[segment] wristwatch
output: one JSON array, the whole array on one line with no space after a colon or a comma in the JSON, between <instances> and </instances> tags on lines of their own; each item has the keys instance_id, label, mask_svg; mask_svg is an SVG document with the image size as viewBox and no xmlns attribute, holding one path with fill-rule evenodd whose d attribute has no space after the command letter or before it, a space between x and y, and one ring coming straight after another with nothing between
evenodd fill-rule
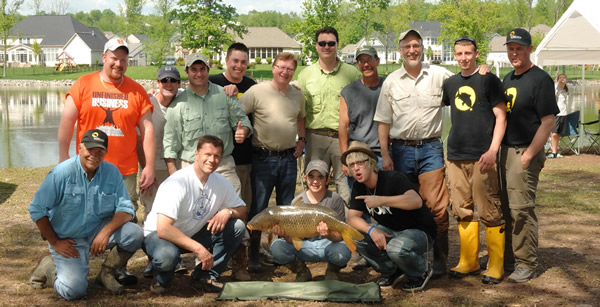
<instances>
[{"instance_id":1,"label":"wristwatch","mask_svg":"<svg viewBox=\"0 0 600 307\"><path fill-rule=\"evenodd\" d=\"M229 209L229 211L232 218L234 215L234 211L231 209Z\"/></svg>"},{"instance_id":2,"label":"wristwatch","mask_svg":"<svg viewBox=\"0 0 600 307\"><path fill-rule=\"evenodd\" d=\"M299 136L298 141L303 141L306 145L306 141L307 142L305 137L300 137Z\"/></svg>"}]
</instances>

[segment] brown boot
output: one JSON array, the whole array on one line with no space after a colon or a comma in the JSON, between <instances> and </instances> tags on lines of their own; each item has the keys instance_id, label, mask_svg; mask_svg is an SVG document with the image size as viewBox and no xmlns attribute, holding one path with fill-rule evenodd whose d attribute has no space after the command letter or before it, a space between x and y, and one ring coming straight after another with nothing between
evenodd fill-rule
<instances>
[{"instance_id":1,"label":"brown boot","mask_svg":"<svg viewBox=\"0 0 600 307\"><path fill-rule=\"evenodd\" d=\"M326 272L324 278L324 280L339 280L339 278L338 274L343 267L339 266L336 265L329 262L327 266Z\"/></svg>"},{"instance_id":2,"label":"brown boot","mask_svg":"<svg viewBox=\"0 0 600 307\"><path fill-rule=\"evenodd\" d=\"M114 294L119 294L123 292L124 288L116 279L115 272L118 269L124 268L126 266L127 262L134 254L121 249L117 246L114 246L111 250L107 256L102 266L100 271L97 276L96 281L107 289Z\"/></svg>"},{"instance_id":3,"label":"brown boot","mask_svg":"<svg viewBox=\"0 0 600 307\"><path fill-rule=\"evenodd\" d=\"M295 281L298 282L303 282L310 281L312 280L312 276L310 271L304 262L298 258L295 258L289 265L290 270L294 273L296 273L296 277Z\"/></svg>"},{"instance_id":4,"label":"brown boot","mask_svg":"<svg viewBox=\"0 0 600 307\"><path fill-rule=\"evenodd\" d=\"M240 281L250 281L251 277L247 269L248 262L247 255L247 249L245 245L241 245L236 251L233 256L232 263L232 279Z\"/></svg>"},{"instance_id":5,"label":"brown boot","mask_svg":"<svg viewBox=\"0 0 600 307\"><path fill-rule=\"evenodd\" d=\"M56 279L56 268L52 258L49 254L40 260L34 269L29 279L30 284L32 288L38 289L42 289L46 287L50 288L53 287L54 282Z\"/></svg>"}]
</instances>

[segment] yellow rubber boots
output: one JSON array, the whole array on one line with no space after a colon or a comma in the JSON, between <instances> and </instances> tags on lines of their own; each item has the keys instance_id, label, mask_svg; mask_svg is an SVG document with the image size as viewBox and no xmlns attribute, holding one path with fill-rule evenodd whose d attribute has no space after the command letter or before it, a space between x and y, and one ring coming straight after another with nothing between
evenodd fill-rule
<instances>
[{"instance_id":1,"label":"yellow rubber boots","mask_svg":"<svg viewBox=\"0 0 600 307\"><path fill-rule=\"evenodd\" d=\"M456 278L463 278L469 275L477 275L480 271L480 267L478 262L479 244L479 222L458 222L458 227L460 239L460 258L457 266L449 270L449 276Z\"/></svg>"},{"instance_id":2,"label":"yellow rubber boots","mask_svg":"<svg viewBox=\"0 0 600 307\"><path fill-rule=\"evenodd\" d=\"M486 227L486 236L488 256L488 261L487 270L483 273L482 282L486 284L492 283L493 284L497 284L501 282L504 274L504 260L505 238L505 224L494 227Z\"/></svg>"}]
</instances>

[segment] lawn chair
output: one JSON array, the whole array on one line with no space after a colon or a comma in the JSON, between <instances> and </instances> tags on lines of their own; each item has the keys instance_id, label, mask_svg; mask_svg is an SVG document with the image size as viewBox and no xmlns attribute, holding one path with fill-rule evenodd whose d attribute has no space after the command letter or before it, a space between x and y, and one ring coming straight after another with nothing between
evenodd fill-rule
<instances>
[{"instance_id":1,"label":"lawn chair","mask_svg":"<svg viewBox=\"0 0 600 307\"><path fill-rule=\"evenodd\" d=\"M589 139L590 143L588 150L592 149L594 150L596 154L600 154L600 126L599 122L600 118L600 111L599 109L598 116L598 120L582 123L581 124L583 128L586 138ZM597 127L595 130L594 129L593 131L591 126L592 126L596 125Z\"/></svg>"},{"instance_id":2,"label":"lawn chair","mask_svg":"<svg viewBox=\"0 0 600 307\"><path fill-rule=\"evenodd\" d=\"M579 136L578 129L580 111L575 111L566 115L566 123L564 123L568 126L564 128L561 134L558 151L560 152L567 151L571 151L577 155L580 153L577 147L577 141Z\"/></svg>"}]
</instances>

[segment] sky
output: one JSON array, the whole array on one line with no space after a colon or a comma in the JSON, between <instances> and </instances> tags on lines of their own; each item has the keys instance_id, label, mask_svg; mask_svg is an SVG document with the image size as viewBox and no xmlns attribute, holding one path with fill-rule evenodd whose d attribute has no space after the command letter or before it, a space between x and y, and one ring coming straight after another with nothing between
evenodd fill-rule
<instances>
[{"instance_id":1,"label":"sky","mask_svg":"<svg viewBox=\"0 0 600 307\"><path fill-rule=\"evenodd\" d=\"M282 13L288 13L293 12L300 13L302 0L223 0L223 2L236 8L238 14L244 14L251 10L264 11L269 10L278 11ZM68 0L70 9L69 12L73 13L81 11L88 11L96 9L103 10L108 8L118 14L119 12L119 5L123 3L123 0ZM31 0L25 0L25 2L21 8L20 13L26 15L32 14L35 12L30 7ZM145 14L149 14L154 12L152 1L145 1L151 4L145 4L143 12ZM43 1L42 10L49 11L49 5L51 1Z\"/></svg>"}]
</instances>

